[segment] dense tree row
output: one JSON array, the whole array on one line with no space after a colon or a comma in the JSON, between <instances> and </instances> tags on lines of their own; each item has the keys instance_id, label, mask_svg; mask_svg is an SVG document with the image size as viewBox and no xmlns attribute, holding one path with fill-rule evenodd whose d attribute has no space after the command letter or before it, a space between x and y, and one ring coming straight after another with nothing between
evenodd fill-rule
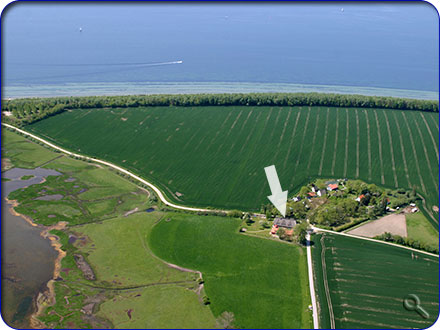
<instances>
[{"instance_id":1,"label":"dense tree row","mask_svg":"<svg viewBox=\"0 0 440 330\"><path fill-rule=\"evenodd\" d=\"M238 105L245 106L325 106L344 107L385 108L407 110L417 110L435 112L439 112L439 105L438 101L408 99L388 97L336 94L310 93L255 93L251 94L191 94L169 95L145 95L111 96L71 97L38 98L2 100L2 111L10 111L14 116L5 117L5 121L19 125L25 125L48 117L69 109L86 108L105 108L151 106L210 106L214 105L221 106Z\"/></svg>"},{"instance_id":2,"label":"dense tree row","mask_svg":"<svg viewBox=\"0 0 440 330\"><path fill-rule=\"evenodd\" d=\"M406 237L402 237L398 235L393 235L387 232L383 234L375 237L373 238L383 240L385 241L394 243L410 247L417 249L425 250L425 251L437 254L439 253L439 251L438 247L427 244L423 242Z\"/></svg>"}]
</instances>

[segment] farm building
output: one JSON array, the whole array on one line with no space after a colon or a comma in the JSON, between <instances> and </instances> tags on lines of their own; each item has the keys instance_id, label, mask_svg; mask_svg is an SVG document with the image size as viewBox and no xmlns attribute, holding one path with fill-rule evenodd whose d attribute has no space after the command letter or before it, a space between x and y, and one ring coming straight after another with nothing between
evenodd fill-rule
<instances>
[{"instance_id":1,"label":"farm building","mask_svg":"<svg viewBox=\"0 0 440 330\"><path fill-rule=\"evenodd\" d=\"M275 218L274 221L274 225L281 227L287 228L291 229L292 228L296 225L296 220L283 218Z\"/></svg>"},{"instance_id":2,"label":"farm building","mask_svg":"<svg viewBox=\"0 0 440 330\"><path fill-rule=\"evenodd\" d=\"M274 219L274 221L270 234L275 235L276 235L278 231L280 228L284 228L285 232L286 235L291 236L293 235L293 228L296 224L296 220L283 218L278 218L278 217Z\"/></svg>"},{"instance_id":3,"label":"farm building","mask_svg":"<svg viewBox=\"0 0 440 330\"><path fill-rule=\"evenodd\" d=\"M320 197L325 196L327 192L325 189L320 189L317 191L317 195Z\"/></svg>"},{"instance_id":4,"label":"farm building","mask_svg":"<svg viewBox=\"0 0 440 330\"><path fill-rule=\"evenodd\" d=\"M330 191L334 191L338 189L338 184L336 183L332 184L330 184L327 186L327 190Z\"/></svg>"},{"instance_id":5,"label":"farm building","mask_svg":"<svg viewBox=\"0 0 440 330\"><path fill-rule=\"evenodd\" d=\"M356 201L360 202L365 196L366 195L362 194L360 196L356 198Z\"/></svg>"}]
</instances>

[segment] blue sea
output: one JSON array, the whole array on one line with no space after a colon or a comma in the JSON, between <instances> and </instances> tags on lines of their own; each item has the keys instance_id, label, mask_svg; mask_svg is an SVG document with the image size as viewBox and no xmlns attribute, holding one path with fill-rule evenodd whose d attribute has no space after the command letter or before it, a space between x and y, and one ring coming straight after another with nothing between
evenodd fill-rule
<instances>
[{"instance_id":1,"label":"blue sea","mask_svg":"<svg viewBox=\"0 0 440 330\"><path fill-rule=\"evenodd\" d=\"M87 95L235 91L331 91L354 92L371 95L387 95L437 99L439 86L438 65L438 14L428 3L309 3L137 3L73 4L20 2L9 6L2 16L2 98L16 97L68 95Z\"/></svg>"}]
</instances>

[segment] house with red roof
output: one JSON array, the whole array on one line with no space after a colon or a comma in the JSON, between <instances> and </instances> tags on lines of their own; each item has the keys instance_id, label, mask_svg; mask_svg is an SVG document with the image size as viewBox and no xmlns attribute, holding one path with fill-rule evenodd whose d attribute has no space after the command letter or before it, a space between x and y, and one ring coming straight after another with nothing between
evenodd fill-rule
<instances>
[{"instance_id":1,"label":"house with red roof","mask_svg":"<svg viewBox=\"0 0 440 330\"><path fill-rule=\"evenodd\" d=\"M334 184L330 184L327 186L327 190L330 191L334 191L338 189L338 184L336 183Z\"/></svg>"},{"instance_id":2,"label":"house with red roof","mask_svg":"<svg viewBox=\"0 0 440 330\"><path fill-rule=\"evenodd\" d=\"M360 202L365 196L366 195L362 194L360 196L356 198L356 201Z\"/></svg>"}]
</instances>

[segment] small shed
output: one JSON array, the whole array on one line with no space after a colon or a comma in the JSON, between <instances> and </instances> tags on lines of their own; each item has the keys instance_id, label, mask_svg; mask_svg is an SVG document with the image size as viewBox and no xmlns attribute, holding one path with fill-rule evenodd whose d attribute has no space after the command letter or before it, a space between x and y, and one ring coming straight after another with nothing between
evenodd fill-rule
<instances>
[{"instance_id":1,"label":"small shed","mask_svg":"<svg viewBox=\"0 0 440 330\"><path fill-rule=\"evenodd\" d=\"M325 196L327 192L325 189L320 189L317 191L317 195L320 197Z\"/></svg>"}]
</instances>

